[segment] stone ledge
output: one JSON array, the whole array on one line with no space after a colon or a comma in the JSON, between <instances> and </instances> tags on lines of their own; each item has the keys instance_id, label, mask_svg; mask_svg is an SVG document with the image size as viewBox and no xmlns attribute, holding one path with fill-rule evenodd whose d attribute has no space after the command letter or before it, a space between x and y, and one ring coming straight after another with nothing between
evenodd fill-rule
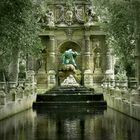
<instances>
[{"instance_id":1,"label":"stone ledge","mask_svg":"<svg viewBox=\"0 0 140 140\"><path fill-rule=\"evenodd\" d=\"M129 101L127 100L123 100L123 99L119 97L114 97L113 95L113 97L109 94L104 93L104 97L107 102L107 104L109 107L114 109L120 112L129 116L138 120L140 120L140 114L139 116L140 112L140 104L133 104Z\"/></svg>"},{"instance_id":2,"label":"stone ledge","mask_svg":"<svg viewBox=\"0 0 140 140\"><path fill-rule=\"evenodd\" d=\"M32 107L33 103L36 99L36 94L33 94L25 98L23 98L20 100L14 101L0 107L0 120L4 119L16 114Z\"/></svg>"}]
</instances>

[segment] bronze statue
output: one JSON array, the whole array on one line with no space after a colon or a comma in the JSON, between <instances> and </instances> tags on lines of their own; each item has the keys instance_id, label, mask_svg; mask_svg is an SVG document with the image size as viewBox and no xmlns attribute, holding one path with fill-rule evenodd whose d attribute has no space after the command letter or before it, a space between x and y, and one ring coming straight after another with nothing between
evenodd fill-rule
<instances>
[{"instance_id":1,"label":"bronze statue","mask_svg":"<svg viewBox=\"0 0 140 140\"><path fill-rule=\"evenodd\" d=\"M66 50L62 56L62 63L65 64L71 64L75 66L76 68L77 66L75 60L75 59L78 54L77 52L72 50L73 49L69 49L67 50Z\"/></svg>"}]
</instances>

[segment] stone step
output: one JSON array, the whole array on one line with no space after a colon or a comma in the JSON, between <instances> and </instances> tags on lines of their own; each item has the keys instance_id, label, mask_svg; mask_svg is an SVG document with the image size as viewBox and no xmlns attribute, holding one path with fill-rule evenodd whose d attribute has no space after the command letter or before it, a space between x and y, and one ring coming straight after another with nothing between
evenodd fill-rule
<instances>
[{"instance_id":1,"label":"stone step","mask_svg":"<svg viewBox=\"0 0 140 140\"><path fill-rule=\"evenodd\" d=\"M37 95L37 99L35 104L34 102L34 105L35 107L40 106L46 106L52 108L60 108L77 106L82 107L92 107L97 108L95 107L104 108L107 106L106 103L103 98L103 94L101 93L95 94L94 91L91 91L85 87L56 87L52 89L51 90L46 92L45 94L41 94Z\"/></svg>"},{"instance_id":2,"label":"stone step","mask_svg":"<svg viewBox=\"0 0 140 140\"><path fill-rule=\"evenodd\" d=\"M78 93L78 92L82 93L86 92L84 93L93 93L95 92L91 91L88 89L84 87L58 87L51 89L51 90L46 92L46 94L51 93L74 93L72 92Z\"/></svg>"},{"instance_id":3,"label":"stone step","mask_svg":"<svg viewBox=\"0 0 140 140\"><path fill-rule=\"evenodd\" d=\"M42 95L37 95L37 102L44 101L44 102L49 101L58 101L56 102L61 101L102 101L103 99L103 94L40 94Z\"/></svg>"},{"instance_id":4,"label":"stone step","mask_svg":"<svg viewBox=\"0 0 140 140\"><path fill-rule=\"evenodd\" d=\"M90 91L88 90L84 88L85 89L78 88L74 89L76 88L61 88L63 89L59 88L60 89L52 89L55 91Z\"/></svg>"},{"instance_id":5,"label":"stone step","mask_svg":"<svg viewBox=\"0 0 140 140\"><path fill-rule=\"evenodd\" d=\"M62 106L58 105L60 106L54 105L53 106L47 105L42 105L44 104L38 105L34 104L33 109L34 110L39 114L41 115L42 113L44 116L44 113L47 114L48 118L50 115L52 119L53 117L60 118L66 118L71 116L71 118L81 118L81 120L84 116L85 115L96 115L94 114L98 115L102 115L103 114L105 109L106 109L106 106L97 106L93 108L93 106L87 106L71 105L67 104L67 106L64 106L60 105Z\"/></svg>"},{"instance_id":6,"label":"stone step","mask_svg":"<svg viewBox=\"0 0 140 140\"><path fill-rule=\"evenodd\" d=\"M86 91L52 91L45 93L46 94L94 94L92 92Z\"/></svg>"},{"instance_id":7,"label":"stone step","mask_svg":"<svg viewBox=\"0 0 140 140\"><path fill-rule=\"evenodd\" d=\"M68 107L72 107L79 106L80 108L83 107L93 107L106 108L107 105L105 101L58 101L52 102L54 101L50 101L46 102L35 102L33 105L34 108L38 107L39 105L39 107L44 106L56 108L64 107L62 108Z\"/></svg>"}]
</instances>

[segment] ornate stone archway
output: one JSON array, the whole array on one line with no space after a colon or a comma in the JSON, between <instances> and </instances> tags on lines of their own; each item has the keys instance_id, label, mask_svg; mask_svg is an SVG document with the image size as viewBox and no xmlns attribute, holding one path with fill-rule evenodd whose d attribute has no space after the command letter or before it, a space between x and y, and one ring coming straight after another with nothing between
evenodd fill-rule
<instances>
[{"instance_id":1,"label":"ornate stone archway","mask_svg":"<svg viewBox=\"0 0 140 140\"><path fill-rule=\"evenodd\" d=\"M58 66L57 69L58 85L62 85L61 84L69 75L73 75L75 79L76 79L79 84L81 84L81 76L82 62L81 47L78 43L72 40L66 40L68 41L64 41L58 45L57 53L57 57L58 63L57 61ZM76 52L78 54L75 59L75 62L77 66L75 69L75 66L68 64L70 65L64 65L62 61L62 57L66 51L70 50L70 49L74 52Z\"/></svg>"},{"instance_id":2,"label":"ornate stone archway","mask_svg":"<svg viewBox=\"0 0 140 140\"><path fill-rule=\"evenodd\" d=\"M58 46L57 53L58 51L57 56L58 64L57 62L58 66L59 69L59 67L62 63L62 54L67 50L72 49L74 51L78 52L79 55L77 56L76 61L78 68L79 69L81 70L82 63L81 59L82 61L81 54L81 48L80 44L77 43L77 42L70 40L71 41L67 40L69 41L65 41L59 44Z\"/></svg>"}]
</instances>

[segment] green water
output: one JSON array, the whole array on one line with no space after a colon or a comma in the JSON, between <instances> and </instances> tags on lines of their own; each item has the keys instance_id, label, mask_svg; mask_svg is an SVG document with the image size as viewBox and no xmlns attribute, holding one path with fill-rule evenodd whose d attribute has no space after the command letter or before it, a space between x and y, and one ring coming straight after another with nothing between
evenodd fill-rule
<instances>
[{"instance_id":1,"label":"green water","mask_svg":"<svg viewBox=\"0 0 140 140\"><path fill-rule=\"evenodd\" d=\"M0 122L0 140L140 140L140 122L113 110L108 108L108 109L102 112L98 111L94 112L94 111L87 110L83 112L79 109L75 107L72 111L68 109L64 111L62 110L48 110L44 109L34 110L31 109L16 115L8 119L1 121Z\"/></svg>"}]
</instances>

